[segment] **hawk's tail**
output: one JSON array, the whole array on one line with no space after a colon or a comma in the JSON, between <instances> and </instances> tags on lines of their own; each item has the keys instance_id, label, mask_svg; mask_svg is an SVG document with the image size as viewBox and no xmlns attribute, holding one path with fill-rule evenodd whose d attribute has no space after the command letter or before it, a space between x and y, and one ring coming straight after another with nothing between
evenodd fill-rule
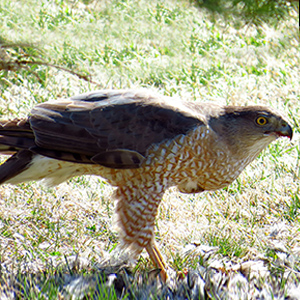
<instances>
[{"instance_id":1,"label":"hawk's tail","mask_svg":"<svg viewBox=\"0 0 300 300\"><path fill-rule=\"evenodd\" d=\"M0 153L7 154L14 153L22 149L28 149L34 146L34 135L29 123L27 119L13 119L15 120L4 121L0 121Z\"/></svg>"},{"instance_id":2,"label":"hawk's tail","mask_svg":"<svg viewBox=\"0 0 300 300\"><path fill-rule=\"evenodd\" d=\"M14 154L0 166L0 185L24 171L30 164L35 153L29 150L34 144L34 136L29 123L27 119L16 119L8 121L0 121L0 154Z\"/></svg>"}]
</instances>

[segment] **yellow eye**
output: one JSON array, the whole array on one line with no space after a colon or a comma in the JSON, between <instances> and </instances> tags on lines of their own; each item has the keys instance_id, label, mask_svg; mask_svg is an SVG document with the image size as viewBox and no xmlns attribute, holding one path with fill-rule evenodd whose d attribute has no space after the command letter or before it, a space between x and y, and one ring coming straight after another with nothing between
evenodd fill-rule
<instances>
[{"instance_id":1,"label":"yellow eye","mask_svg":"<svg viewBox=\"0 0 300 300\"><path fill-rule=\"evenodd\" d=\"M268 123L268 121L266 117L263 117L261 116L256 119L256 123L261 126L262 126Z\"/></svg>"}]
</instances>

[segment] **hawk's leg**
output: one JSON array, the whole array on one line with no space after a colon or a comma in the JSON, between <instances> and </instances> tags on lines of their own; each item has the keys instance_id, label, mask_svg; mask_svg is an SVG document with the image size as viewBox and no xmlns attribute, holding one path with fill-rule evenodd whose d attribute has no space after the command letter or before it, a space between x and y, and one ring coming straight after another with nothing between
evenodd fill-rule
<instances>
[{"instance_id":1,"label":"hawk's leg","mask_svg":"<svg viewBox=\"0 0 300 300\"><path fill-rule=\"evenodd\" d=\"M129 247L138 256L142 251L145 248L155 266L161 269L161 275L163 280L166 281L166 267L163 258L154 241L154 225L158 207L164 193L164 188L157 183L152 185L139 182L136 186L123 186L118 188L115 193L115 197L117 201L116 209L120 234L123 243L125 247Z\"/></svg>"},{"instance_id":2,"label":"hawk's leg","mask_svg":"<svg viewBox=\"0 0 300 300\"><path fill-rule=\"evenodd\" d=\"M153 242L146 246L146 251L147 251L150 258L157 268L161 269L161 277L164 282L165 282L167 278L166 265L162 256L155 243L156 242Z\"/></svg>"}]
</instances>

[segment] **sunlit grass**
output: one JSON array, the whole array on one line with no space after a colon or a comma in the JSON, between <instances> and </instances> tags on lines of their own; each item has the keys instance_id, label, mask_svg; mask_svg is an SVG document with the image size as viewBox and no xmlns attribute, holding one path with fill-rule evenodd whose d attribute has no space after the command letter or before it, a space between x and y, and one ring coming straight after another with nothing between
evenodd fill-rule
<instances>
[{"instance_id":1,"label":"sunlit grass","mask_svg":"<svg viewBox=\"0 0 300 300\"><path fill-rule=\"evenodd\" d=\"M300 242L299 157L299 39L296 19L292 18L278 25L276 29L264 25L259 31L253 26L247 26L236 29L219 18L213 23L205 11L200 10L189 1L73 1L11 1L5 0L0 2L1 38L16 43L31 44L27 47L13 48L9 54L20 59L39 59L80 72L91 74L93 83L89 82L67 72L42 65L34 65L16 72L0 70L0 113L1 119L25 116L38 103L101 88L123 88L148 87L166 95L182 97L191 101L215 101L223 104L242 105L255 103L274 107L288 116L295 133L294 141L281 140L270 145L258 158L233 184L223 190L195 195L183 195L172 189L166 194L159 209L156 235L158 244L169 264L177 271L205 264L201 255L180 260L182 251L194 242L217 247L216 254L237 261L264 257L272 262L276 261L278 243L295 256L294 270L299 271L297 248ZM26 183L15 186L0 186L0 260L9 269L22 268L22 261L35 261L34 269L43 270L50 259L55 265L64 262L65 257L78 254L95 262L107 256L115 247L118 241L113 225L114 203L109 200L114 189L99 178L90 177L76 178L55 188L49 188L37 183ZM152 269L146 254L137 265L137 269ZM114 294L106 299L114 299ZM59 293L52 290L55 296Z\"/></svg>"}]
</instances>

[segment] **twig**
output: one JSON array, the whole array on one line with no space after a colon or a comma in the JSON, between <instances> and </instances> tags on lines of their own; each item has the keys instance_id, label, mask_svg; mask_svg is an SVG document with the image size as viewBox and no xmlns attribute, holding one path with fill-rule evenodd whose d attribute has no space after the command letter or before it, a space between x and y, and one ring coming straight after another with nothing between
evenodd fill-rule
<instances>
[{"instance_id":1,"label":"twig","mask_svg":"<svg viewBox=\"0 0 300 300\"><path fill-rule=\"evenodd\" d=\"M67 68L56 65L50 63L39 61L18 60L17 60L14 63L20 66L21 65L41 65L51 67L53 67L60 70L65 71L73 75L75 75L79 77L79 78L87 81L98 86L100 86L100 84L95 82L90 79L91 77L91 75L85 75L71 70Z\"/></svg>"}]
</instances>

